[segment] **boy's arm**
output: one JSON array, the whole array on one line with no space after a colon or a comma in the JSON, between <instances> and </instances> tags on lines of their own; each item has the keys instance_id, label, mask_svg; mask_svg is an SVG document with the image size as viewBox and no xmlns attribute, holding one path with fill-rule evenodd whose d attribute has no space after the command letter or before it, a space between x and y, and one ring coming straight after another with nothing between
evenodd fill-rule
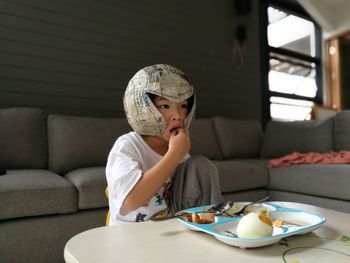
<instances>
[{"instance_id":1,"label":"boy's arm","mask_svg":"<svg viewBox=\"0 0 350 263\"><path fill-rule=\"evenodd\" d=\"M125 209L128 211L132 211L142 206L152 198L156 194L176 168L183 158L189 151L190 147L190 140L188 130L182 129L176 134L172 134L169 143L169 148L167 152L159 162L150 169L146 171L133 188L126 197L123 204Z\"/></svg>"}]
</instances>

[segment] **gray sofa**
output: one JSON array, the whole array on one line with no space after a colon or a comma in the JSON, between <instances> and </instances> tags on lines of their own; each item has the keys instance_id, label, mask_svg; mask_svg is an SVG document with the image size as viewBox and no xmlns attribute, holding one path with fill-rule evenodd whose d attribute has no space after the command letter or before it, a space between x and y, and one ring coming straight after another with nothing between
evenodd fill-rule
<instances>
[{"instance_id":1,"label":"gray sofa","mask_svg":"<svg viewBox=\"0 0 350 263\"><path fill-rule=\"evenodd\" d=\"M125 119L110 119L53 115L46 116L40 109L29 108L0 109L0 170L6 171L4 175L0 175L0 262L63 262L63 249L66 242L74 235L85 230L104 225L108 206L104 193L106 182L104 168L109 150L118 136L131 130ZM347 188L350 184L350 165L298 165L267 169L266 164L268 159L278 157L296 151L306 152L311 151L325 152L350 149L350 112L339 112L335 117L322 121L286 123L270 121L264 133L258 121L228 119L223 117L199 118L194 121L191 127L192 148L190 153L203 155L213 160L219 171L221 187L225 200L254 200L269 194L272 200L283 200L307 203L343 211L350 212L350 194Z\"/></svg>"}]
</instances>

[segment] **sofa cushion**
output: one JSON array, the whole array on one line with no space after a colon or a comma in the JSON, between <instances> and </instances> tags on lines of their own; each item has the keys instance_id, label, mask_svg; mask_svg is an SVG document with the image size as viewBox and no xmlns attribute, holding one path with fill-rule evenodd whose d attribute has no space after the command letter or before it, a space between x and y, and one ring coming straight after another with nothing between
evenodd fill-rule
<instances>
[{"instance_id":1,"label":"sofa cushion","mask_svg":"<svg viewBox=\"0 0 350 263\"><path fill-rule=\"evenodd\" d=\"M65 116L61 115L50 115L48 119L49 160L49 166L50 170L63 174L71 170L87 167L102 166L106 164L109 152L117 138L131 129L126 119L115 119Z\"/></svg>"},{"instance_id":2,"label":"sofa cushion","mask_svg":"<svg viewBox=\"0 0 350 263\"><path fill-rule=\"evenodd\" d=\"M105 167L94 167L90 168L83 168L71 171L66 174L65 177L68 180L78 189L79 197L78 209L87 209L104 207L108 207L108 201L105 195L105 190L107 186L105 171Z\"/></svg>"},{"instance_id":3,"label":"sofa cushion","mask_svg":"<svg viewBox=\"0 0 350 263\"><path fill-rule=\"evenodd\" d=\"M191 154L196 155L202 155L210 159L215 160L222 160L223 158L222 154L219 147L217 137L213 125L212 120L208 118L203 118L199 119L195 119L192 123L190 128L191 140Z\"/></svg>"},{"instance_id":4,"label":"sofa cushion","mask_svg":"<svg viewBox=\"0 0 350 263\"><path fill-rule=\"evenodd\" d=\"M242 159L238 160L213 161L218 170L220 180L221 190L224 193L228 193L236 191L246 190L250 189L263 188L267 186L268 178L268 171L266 167L266 161L257 159Z\"/></svg>"},{"instance_id":5,"label":"sofa cushion","mask_svg":"<svg viewBox=\"0 0 350 263\"><path fill-rule=\"evenodd\" d=\"M276 200L281 201L294 202L311 205L330 209L347 213L350 213L350 203L348 200L332 199L334 198L322 197L312 195L297 193L288 192L275 190L268 190L268 195L270 196L270 200Z\"/></svg>"},{"instance_id":6,"label":"sofa cushion","mask_svg":"<svg viewBox=\"0 0 350 263\"><path fill-rule=\"evenodd\" d=\"M230 119L222 117L214 117L213 120L215 131L218 137L219 144L224 157L225 158L251 158L259 156L262 138L262 130L261 126L259 122L254 120L240 120Z\"/></svg>"},{"instance_id":7,"label":"sofa cushion","mask_svg":"<svg viewBox=\"0 0 350 263\"><path fill-rule=\"evenodd\" d=\"M77 192L73 185L59 175L47 170L35 169L29 169L23 170L20 169L16 170L8 170L6 175L0 176L0 219L5 219L29 216L46 215L53 214L74 212L77 211Z\"/></svg>"},{"instance_id":8,"label":"sofa cushion","mask_svg":"<svg viewBox=\"0 0 350 263\"><path fill-rule=\"evenodd\" d=\"M295 151L301 152L303 153L312 151L317 152L328 152L333 150L333 122L334 118L330 118L322 121L306 121L288 122L270 121L266 128L261 154L261 158L274 158L283 156L291 153Z\"/></svg>"},{"instance_id":9,"label":"sofa cushion","mask_svg":"<svg viewBox=\"0 0 350 263\"><path fill-rule=\"evenodd\" d=\"M263 188L257 188L259 189L254 189L241 191L237 191L229 193L226 193L223 195L224 201L234 200L236 202L243 201L243 202L260 200L268 195L267 189ZM275 200L277 199L268 198L271 200Z\"/></svg>"},{"instance_id":10,"label":"sofa cushion","mask_svg":"<svg viewBox=\"0 0 350 263\"><path fill-rule=\"evenodd\" d=\"M34 168L42 169L47 168L47 141L46 118L44 113L40 109L32 108L11 108L7 109L0 109L0 169L9 169Z\"/></svg>"},{"instance_id":11,"label":"sofa cushion","mask_svg":"<svg viewBox=\"0 0 350 263\"><path fill-rule=\"evenodd\" d=\"M334 146L335 150L339 151L346 150L350 150L350 111L343 111L338 113L337 113L335 117L335 128L334 135L335 133L334 142Z\"/></svg>"},{"instance_id":12,"label":"sofa cushion","mask_svg":"<svg viewBox=\"0 0 350 263\"><path fill-rule=\"evenodd\" d=\"M336 198L344 200L350 200L350 193L349 189L350 181L350 165L336 165L314 164L304 164L300 165L295 165L270 169L269 178L269 189L286 191L289 192L320 196L331 198Z\"/></svg>"}]
</instances>

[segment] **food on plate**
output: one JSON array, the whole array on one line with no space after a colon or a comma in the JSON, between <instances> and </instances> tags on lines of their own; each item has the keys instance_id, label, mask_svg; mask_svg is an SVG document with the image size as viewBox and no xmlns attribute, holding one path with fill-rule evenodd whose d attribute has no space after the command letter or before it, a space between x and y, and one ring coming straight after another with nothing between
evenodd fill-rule
<instances>
[{"instance_id":1,"label":"food on plate","mask_svg":"<svg viewBox=\"0 0 350 263\"><path fill-rule=\"evenodd\" d=\"M275 219L273 223L273 226L276 227L283 227L290 226L303 227L308 225L308 223L300 221L294 222L284 220L280 219Z\"/></svg>"},{"instance_id":2,"label":"food on plate","mask_svg":"<svg viewBox=\"0 0 350 263\"><path fill-rule=\"evenodd\" d=\"M215 222L215 213L189 213L187 214L186 214L182 217L181 218L186 221L198 224L210 224Z\"/></svg>"},{"instance_id":3,"label":"food on plate","mask_svg":"<svg viewBox=\"0 0 350 263\"><path fill-rule=\"evenodd\" d=\"M251 212L257 212L257 213L269 215L269 211L267 208L260 204L253 204L248 206L242 212L242 213L247 214ZM228 215L236 215L236 213L240 211L245 205L244 203L235 203L233 206L226 211L228 213L224 213L219 216L226 217L231 217Z\"/></svg>"},{"instance_id":4,"label":"food on plate","mask_svg":"<svg viewBox=\"0 0 350 263\"><path fill-rule=\"evenodd\" d=\"M264 214L261 214L256 212L252 212L248 214L243 216L240 220L237 226L237 234L239 238L260 238L264 237L271 236L273 232L273 226L272 222L268 216Z\"/></svg>"},{"instance_id":5,"label":"food on plate","mask_svg":"<svg viewBox=\"0 0 350 263\"><path fill-rule=\"evenodd\" d=\"M274 220L273 225L275 227L281 227L283 223L283 220L279 219L275 219L277 220Z\"/></svg>"},{"instance_id":6,"label":"food on plate","mask_svg":"<svg viewBox=\"0 0 350 263\"><path fill-rule=\"evenodd\" d=\"M227 213L226 215L225 213L221 215L224 217L225 217L229 216L227 214L231 214L232 215L236 213L242 209L245 205L246 204L240 203L235 203L227 210L226 211ZM220 212L221 211L217 212L220 213Z\"/></svg>"},{"instance_id":7,"label":"food on plate","mask_svg":"<svg viewBox=\"0 0 350 263\"><path fill-rule=\"evenodd\" d=\"M269 213L268 209L261 204L253 204L255 205L250 205L245 209L244 213L247 214L252 213L250 212L255 212L261 214L263 214L267 216L269 215Z\"/></svg>"}]
</instances>

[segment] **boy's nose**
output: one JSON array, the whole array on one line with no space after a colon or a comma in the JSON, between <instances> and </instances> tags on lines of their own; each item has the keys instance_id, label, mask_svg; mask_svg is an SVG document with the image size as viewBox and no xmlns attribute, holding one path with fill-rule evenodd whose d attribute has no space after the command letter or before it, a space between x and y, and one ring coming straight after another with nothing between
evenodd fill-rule
<instances>
[{"instance_id":1,"label":"boy's nose","mask_svg":"<svg viewBox=\"0 0 350 263\"><path fill-rule=\"evenodd\" d=\"M181 117L179 116L173 116L172 119L174 121L180 121L181 119Z\"/></svg>"},{"instance_id":2,"label":"boy's nose","mask_svg":"<svg viewBox=\"0 0 350 263\"><path fill-rule=\"evenodd\" d=\"M181 115L179 110L178 109L174 109L174 111L173 111L171 119L174 121L180 121L181 119Z\"/></svg>"}]
</instances>

